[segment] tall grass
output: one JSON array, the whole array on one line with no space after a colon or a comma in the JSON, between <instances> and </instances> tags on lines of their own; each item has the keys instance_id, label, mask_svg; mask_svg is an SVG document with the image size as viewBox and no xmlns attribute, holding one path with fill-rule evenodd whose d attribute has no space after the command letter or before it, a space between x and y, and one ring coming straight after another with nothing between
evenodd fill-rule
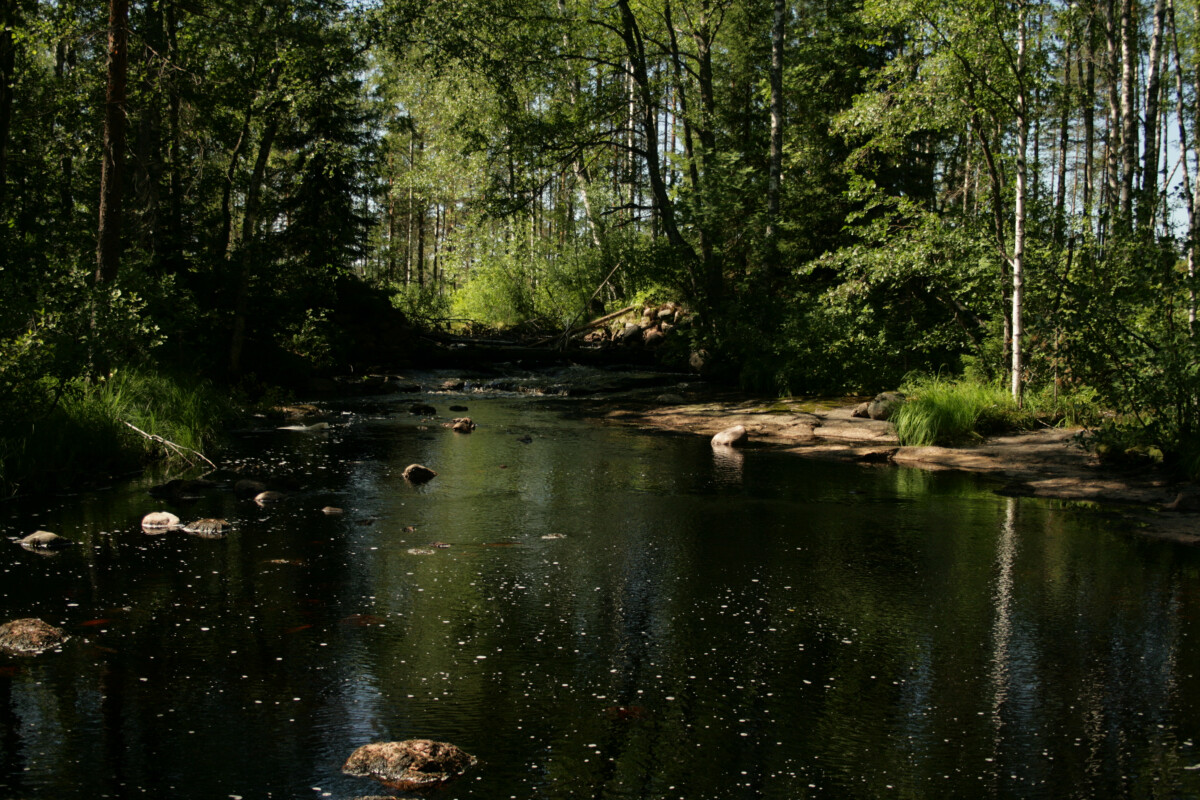
<instances>
[{"instance_id":1,"label":"tall grass","mask_svg":"<svg viewBox=\"0 0 1200 800\"><path fill-rule=\"evenodd\" d=\"M919 446L961 444L1003 423L1015 408L1015 404L1007 393L995 386L966 381L954 381L935 378L910 382L905 388L911 398L896 411L892 418L900 444Z\"/></svg>"},{"instance_id":2,"label":"tall grass","mask_svg":"<svg viewBox=\"0 0 1200 800\"><path fill-rule=\"evenodd\" d=\"M1049 426L1081 426L1098 424L1102 411L1096 403L1095 393L1085 388L1066 393L1055 392L1052 388L1026 392L1020 408L1005 387L965 379L951 380L939 378L910 378L903 388L910 398L892 417L901 444L918 446L963 444L997 432Z\"/></svg>"},{"instance_id":3,"label":"tall grass","mask_svg":"<svg viewBox=\"0 0 1200 800\"><path fill-rule=\"evenodd\" d=\"M152 372L122 371L105 380L89 384L79 380L68 385L53 408L0 436L0 487L7 493L35 493L135 469L156 460L203 462L191 452L213 447L222 428L233 415L230 401L205 382L187 385L172 377ZM135 432L129 425L178 445L180 451Z\"/></svg>"}]
</instances>

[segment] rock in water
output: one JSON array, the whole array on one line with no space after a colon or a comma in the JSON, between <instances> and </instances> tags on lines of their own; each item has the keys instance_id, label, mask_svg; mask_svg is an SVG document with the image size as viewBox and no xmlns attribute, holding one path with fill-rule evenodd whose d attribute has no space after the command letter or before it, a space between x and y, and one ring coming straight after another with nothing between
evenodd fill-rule
<instances>
[{"instance_id":1,"label":"rock in water","mask_svg":"<svg viewBox=\"0 0 1200 800\"><path fill-rule=\"evenodd\" d=\"M411 464L403 471L403 477L411 483L417 484L426 482L437 476L436 472L422 465L416 464Z\"/></svg>"},{"instance_id":2,"label":"rock in water","mask_svg":"<svg viewBox=\"0 0 1200 800\"><path fill-rule=\"evenodd\" d=\"M39 530L21 539L17 539L17 543L27 548L38 549L58 549L71 546L75 543L71 541L51 532Z\"/></svg>"},{"instance_id":3,"label":"rock in water","mask_svg":"<svg viewBox=\"0 0 1200 800\"><path fill-rule=\"evenodd\" d=\"M476 428L476 424L468 417L456 418L451 421L450 426L454 432L463 433L470 433Z\"/></svg>"},{"instance_id":4,"label":"rock in water","mask_svg":"<svg viewBox=\"0 0 1200 800\"><path fill-rule=\"evenodd\" d=\"M69 638L62 629L52 626L37 618L26 618L12 621L0 626L0 650L18 654L36 654L59 646Z\"/></svg>"},{"instance_id":5,"label":"rock in water","mask_svg":"<svg viewBox=\"0 0 1200 800\"><path fill-rule=\"evenodd\" d=\"M287 496L281 492L268 490L260 493L254 497L254 501L260 506L264 506L280 502Z\"/></svg>"},{"instance_id":6,"label":"rock in water","mask_svg":"<svg viewBox=\"0 0 1200 800\"><path fill-rule=\"evenodd\" d=\"M462 774L478 760L452 744L425 739L415 739L397 742L372 743L358 748L344 764L342 771L351 776L372 778L396 790L409 791L436 786Z\"/></svg>"},{"instance_id":7,"label":"rock in water","mask_svg":"<svg viewBox=\"0 0 1200 800\"><path fill-rule=\"evenodd\" d=\"M338 516L343 514L344 512L342 508L330 506L326 506L321 509L322 513L323 513L329 516Z\"/></svg>"},{"instance_id":8,"label":"rock in water","mask_svg":"<svg viewBox=\"0 0 1200 800\"><path fill-rule=\"evenodd\" d=\"M236 482L233 488L235 495L241 498L251 498L260 493L264 492L267 488L266 484L261 481L253 479L241 479Z\"/></svg>"},{"instance_id":9,"label":"rock in water","mask_svg":"<svg viewBox=\"0 0 1200 800\"><path fill-rule=\"evenodd\" d=\"M186 532L207 538L223 538L229 530L230 525L226 520L222 519L207 518L195 521L188 524L182 529Z\"/></svg>"},{"instance_id":10,"label":"rock in water","mask_svg":"<svg viewBox=\"0 0 1200 800\"><path fill-rule=\"evenodd\" d=\"M736 446L745 444L748 439L748 433L745 427L741 425L737 425L722 431L714 436L711 441L712 446Z\"/></svg>"},{"instance_id":11,"label":"rock in water","mask_svg":"<svg viewBox=\"0 0 1200 800\"><path fill-rule=\"evenodd\" d=\"M179 518L172 513L165 511L157 511L145 515L141 522L142 529L148 532L159 533L175 529L181 526L181 522Z\"/></svg>"}]
</instances>

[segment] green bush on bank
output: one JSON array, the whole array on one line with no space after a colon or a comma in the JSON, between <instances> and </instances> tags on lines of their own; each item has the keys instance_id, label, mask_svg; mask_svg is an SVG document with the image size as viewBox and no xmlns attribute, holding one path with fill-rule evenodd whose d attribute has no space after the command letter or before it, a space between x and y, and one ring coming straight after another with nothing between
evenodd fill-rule
<instances>
[{"instance_id":1,"label":"green bush on bank","mask_svg":"<svg viewBox=\"0 0 1200 800\"><path fill-rule=\"evenodd\" d=\"M75 380L63 386L57 399L19 422L0 437L0 486L6 494L39 492L101 475L109 475L134 470L154 460L203 463L192 451L204 452L216 444L220 431L234 415L228 399L206 383L186 384L170 376L153 372L119 370L106 379L90 382ZM133 430L129 425L177 445L178 450Z\"/></svg>"}]
</instances>

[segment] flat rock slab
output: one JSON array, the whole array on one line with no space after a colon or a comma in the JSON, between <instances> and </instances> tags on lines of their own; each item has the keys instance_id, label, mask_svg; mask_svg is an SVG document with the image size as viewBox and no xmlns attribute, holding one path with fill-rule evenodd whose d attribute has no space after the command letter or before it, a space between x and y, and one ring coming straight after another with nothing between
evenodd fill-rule
<instances>
[{"instance_id":1,"label":"flat rock slab","mask_svg":"<svg viewBox=\"0 0 1200 800\"><path fill-rule=\"evenodd\" d=\"M1116 519L1133 532L1200 546L1200 513L1160 512L1174 500L1182 488L1158 471L1127 472L1106 468L1078 442L1079 429L1047 429L995 437L969 447L900 447L891 422L853 417L856 402L750 401L730 395L701 402L665 406L658 404L609 404L596 406L594 413L610 421L654 429L711 436L734 425L745 425L754 447L770 447L813 459L862 463L887 463L928 470L955 470L983 474L1002 482L996 490L1001 494L1101 503L1111 507Z\"/></svg>"}]
</instances>

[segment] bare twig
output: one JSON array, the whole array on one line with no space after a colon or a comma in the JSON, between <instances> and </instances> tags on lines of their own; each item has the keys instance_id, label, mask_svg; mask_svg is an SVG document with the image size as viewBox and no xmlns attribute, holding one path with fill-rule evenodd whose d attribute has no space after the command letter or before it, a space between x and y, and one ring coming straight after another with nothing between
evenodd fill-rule
<instances>
[{"instance_id":1,"label":"bare twig","mask_svg":"<svg viewBox=\"0 0 1200 800\"><path fill-rule=\"evenodd\" d=\"M217 465L197 450L184 447L155 434L148 433L138 428L125 420L120 421L139 434L148 439L162 444L185 458L190 463L194 463L185 455L185 451L192 453L217 470Z\"/></svg>"}]
</instances>

